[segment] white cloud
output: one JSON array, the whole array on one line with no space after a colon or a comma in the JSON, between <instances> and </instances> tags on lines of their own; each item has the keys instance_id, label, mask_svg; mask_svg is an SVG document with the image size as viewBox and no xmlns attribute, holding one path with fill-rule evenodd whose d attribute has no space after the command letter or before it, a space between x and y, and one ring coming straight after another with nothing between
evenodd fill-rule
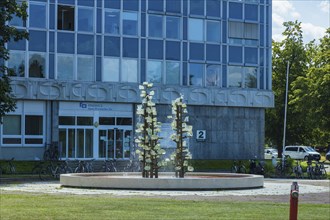
<instances>
[{"instance_id":1,"label":"white cloud","mask_svg":"<svg viewBox=\"0 0 330 220\"><path fill-rule=\"evenodd\" d=\"M273 26L280 26L280 27L282 26L284 21L285 21L284 18L276 13L273 13L272 16Z\"/></svg>"},{"instance_id":2,"label":"white cloud","mask_svg":"<svg viewBox=\"0 0 330 220\"><path fill-rule=\"evenodd\" d=\"M291 16L295 19L299 19L301 17L300 13L296 12L298 11L293 11L292 13L291 11Z\"/></svg>"},{"instance_id":3,"label":"white cloud","mask_svg":"<svg viewBox=\"0 0 330 220\"><path fill-rule=\"evenodd\" d=\"M327 0L325 1L323 1L318 5L321 10L326 13L330 13L330 2Z\"/></svg>"},{"instance_id":4,"label":"white cloud","mask_svg":"<svg viewBox=\"0 0 330 220\"><path fill-rule=\"evenodd\" d=\"M273 12L283 15L284 15L290 12L295 11L294 7L293 7L292 3L291 3L287 0L273 0L272 6L273 10Z\"/></svg>"},{"instance_id":5,"label":"white cloud","mask_svg":"<svg viewBox=\"0 0 330 220\"><path fill-rule=\"evenodd\" d=\"M318 40L324 36L326 29L323 27L319 26L309 23L302 23L301 26L302 26L302 30L305 36L303 37L305 38Z\"/></svg>"}]
</instances>

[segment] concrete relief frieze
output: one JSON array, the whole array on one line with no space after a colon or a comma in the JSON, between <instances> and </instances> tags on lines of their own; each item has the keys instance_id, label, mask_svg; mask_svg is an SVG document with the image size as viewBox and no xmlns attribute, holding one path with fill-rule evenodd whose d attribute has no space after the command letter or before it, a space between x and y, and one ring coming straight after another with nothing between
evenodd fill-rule
<instances>
[{"instance_id":1,"label":"concrete relief frieze","mask_svg":"<svg viewBox=\"0 0 330 220\"><path fill-rule=\"evenodd\" d=\"M139 91L137 86L123 85L125 86L118 86L117 95L117 101L122 102L139 102L140 100Z\"/></svg>"},{"instance_id":2,"label":"concrete relief frieze","mask_svg":"<svg viewBox=\"0 0 330 220\"><path fill-rule=\"evenodd\" d=\"M191 89L190 94L189 92L188 104L210 104L211 98L210 100L209 93L210 95L209 90L203 89Z\"/></svg>"},{"instance_id":3,"label":"concrete relief frieze","mask_svg":"<svg viewBox=\"0 0 330 220\"><path fill-rule=\"evenodd\" d=\"M43 99L56 100L60 98L61 94L61 88L60 86L55 84L51 82L41 82L37 88L39 88L39 92L37 93L37 97L41 99Z\"/></svg>"},{"instance_id":4,"label":"concrete relief frieze","mask_svg":"<svg viewBox=\"0 0 330 220\"><path fill-rule=\"evenodd\" d=\"M106 101L108 96L108 92L106 88L102 87L101 85L93 84L88 86L87 89L86 99L90 99L96 101Z\"/></svg>"},{"instance_id":5,"label":"concrete relief frieze","mask_svg":"<svg viewBox=\"0 0 330 220\"><path fill-rule=\"evenodd\" d=\"M165 103L170 103L177 98L180 97L180 93L182 93L178 90L180 89L173 88L175 87L172 87L168 88L164 88L162 93L161 94L160 102Z\"/></svg>"},{"instance_id":6,"label":"concrete relief frieze","mask_svg":"<svg viewBox=\"0 0 330 220\"><path fill-rule=\"evenodd\" d=\"M12 86L12 92L15 98L17 99L28 98L29 96L30 91L29 88L29 82L25 81L17 81L12 80L11 84Z\"/></svg>"}]
</instances>

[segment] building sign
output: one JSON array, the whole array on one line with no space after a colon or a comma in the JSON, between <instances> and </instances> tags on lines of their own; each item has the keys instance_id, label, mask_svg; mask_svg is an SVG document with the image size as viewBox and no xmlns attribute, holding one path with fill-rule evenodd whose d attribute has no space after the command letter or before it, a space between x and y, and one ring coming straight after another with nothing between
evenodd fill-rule
<instances>
[{"instance_id":1,"label":"building sign","mask_svg":"<svg viewBox=\"0 0 330 220\"><path fill-rule=\"evenodd\" d=\"M197 130L196 133L196 140L199 141L205 141L206 139L206 130Z\"/></svg>"},{"instance_id":2,"label":"building sign","mask_svg":"<svg viewBox=\"0 0 330 220\"><path fill-rule=\"evenodd\" d=\"M96 103L92 103L80 102L79 107L80 105L80 108L85 110L100 111L112 111L112 108L108 105Z\"/></svg>"}]
</instances>

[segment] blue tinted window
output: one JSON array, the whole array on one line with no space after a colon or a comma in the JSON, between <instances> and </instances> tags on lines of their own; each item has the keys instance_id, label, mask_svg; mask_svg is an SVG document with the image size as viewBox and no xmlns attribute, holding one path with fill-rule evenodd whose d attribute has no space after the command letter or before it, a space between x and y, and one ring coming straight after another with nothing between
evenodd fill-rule
<instances>
[{"instance_id":1,"label":"blue tinted window","mask_svg":"<svg viewBox=\"0 0 330 220\"><path fill-rule=\"evenodd\" d=\"M189 66L189 85L202 86L203 84L204 66L203 64L197 64L191 63Z\"/></svg>"},{"instance_id":2,"label":"blue tinted window","mask_svg":"<svg viewBox=\"0 0 330 220\"><path fill-rule=\"evenodd\" d=\"M167 41L166 44L166 59L169 60L180 60L181 53L180 46L180 42L175 42Z\"/></svg>"},{"instance_id":3,"label":"blue tinted window","mask_svg":"<svg viewBox=\"0 0 330 220\"><path fill-rule=\"evenodd\" d=\"M260 56L260 62L259 62L261 66L264 66L264 49L260 48L259 53L260 53L259 58Z\"/></svg>"},{"instance_id":4,"label":"blue tinted window","mask_svg":"<svg viewBox=\"0 0 330 220\"><path fill-rule=\"evenodd\" d=\"M121 34L120 33L120 11L118 10L108 10L104 12L104 32L107 33L117 35Z\"/></svg>"},{"instance_id":5,"label":"blue tinted window","mask_svg":"<svg viewBox=\"0 0 330 220\"><path fill-rule=\"evenodd\" d=\"M37 51L46 52L46 32L40 31L31 31L30 29L29 34L29 51Z\"/></svg>"},{"instance_id":6,"label":"blue tinted window","mask_svg":"<svg viewBox=\"0 0 330 220\"><path fill-rule=\"evenodd\" d=\"M97 7L101 8L102 6L103 0L97 0Z\"/></svg>"},{"instance_id":7,"label":"blue tinted window","mask_svg":"<svg viewBox=\"0 0 330 220\"><path fill-rule=\"evenodd\" d=\"M202 41L203 41L204 37L204 20L202 19L194 19L190 18L189 20L188 29L188 36L189 40Z\"/></svg>"},{"instance_id":8,"label":"blue tinted window","mask_svg":"<svg viewBox=\"0 0 330 220\"><path fill-rule=\"evenodd\" d=\"M256 5L245 4L245 19L247 20L258 21L258 6Z\"/></svg>"},{"instance_id":9,"label":"blue tinted window","mask_svg":"<svg viewBox=\"0 0 330 220\"><path fill-rule=\"evenodd\" d=\"M181 11L181 0L167 0L166 3L166 10L167 12L180 13Z\"/></svg>"},{"instance_id":10,"label":"blue tinted window","mask_svg":"<svg viewBox=\"0 0 330 220\"><path fill-rule=\"evenodd\" d=\"M209 61L218 61L219 63L220 59L220 45L216 45L208 44L206 46L206 57L207 55L206 59Z\"/></svg>"},{"instance_id":11,"label":"blue tinted window","mask_svg":"<svg viewBox=\"0 0 330 220\"><path fill-rule=\"evenodd\" d=\"M264 23L264 6L261 5L260 8L260 23Z\"/></svg>"},{"instance_id":12,"label":"blue tinted window","mask_svg":"<svg viewBox=\"0 0 330 220\"><path fill-rule=\"evenodd\" d=\"M50 29L54 29L55 27L55 8L53 4L50 4L49 15L49 27Z\"/></svg>"},{"instance_id":13,"label":"blue tinted window","mask_svg":"<svg viewBox=\"0 0 330 220\"><path fill-rule=\"evenodd\" d=\"M181 31L180 19L179 17L167 16L166 19L166 36L167 38L176 39L180 39Z\"/></svg>"},{"instance_id":14,"label":"blue tinted window","mask_svg":"<svg viewBox=\"0 0 330 220\"><path fill-rule=\"evenodd\" d=\"M206 15L209 16L216 17L220 17L221 5L221 4L220 0L206 0Z\"/></svg>"},{"instance_id":15,"label":"blue tinted window","mask_svg":"<svg viewBox=\"0 0 330 220\"><path fill-rule=\"evenodd\" d=\"M99 35L97 35L96 38L96 53L97 55L101 55L102 47L102 37Z\"/></svg>"},{"instance_id":16,"label":"blue tinted window","mask_svg":"<svg viewBox=\"0 0 330 220\"><path fill-rule=\"evenodd\" d=\"M110 0L105 0L104 2L104 6L105 8L109 8L120 9L120 6L121 0L114 0L108 1Z\"/></svg>"},{"instance_id":17,"label":"blue tinted window","mask_svg":"<svg viewBox=\"0 0 330 220\"><path fill-rule=\"evenodd\" d=\"M227 46L222 46L222 63L225 64L227 63Z\"/></svg>"},{"instance_id":18,"label":"blue tinted window","mask_svg":"<svg viewBox=\"0 0 330 220\"><path fill-rule=\"evenodd\" d=\"M49 32L49 52L54 52L55 50L55 36L54 32Z\"/></svg>"},{"instance_id":19,"label":"blue tinted window","mask_svg":"<svg viewBox=\"0 0 330 220\"><path fill-rule=\"evenodd\" d=\"M66 4L73 5L75 4L75 0L58 0L58 3L62 3Z\"/></svg>"},{"instance_id":20,"label":"blue tinted window","mask_svg":"<svg viewBox=\"0 0 330 220\"><path fill-rule=\"evenodd\" d=\"M240 63L242 63L242 47L232 46L230 46L229 49L229 62Z\"/></svg>"},{"instance_id":21,"label":"blue tinted window","mask_svg":"<svg viewBox=\"0 0 330 220\"><path fill-rule=\"evenodd\" d=\"M163 11L163 0L151 0L151 1L149 0L148 3L148 10L157 11Z\"/></svg>"},{"instance_id":22,"label":"blue tinted window","mask_svg":"<svg viewBox=\"0 0 330 220\"><path fill-rule=\"evenodd\" d=\"M193 1L191 0L190 3L190 14L195 15L199 15L203 16L204 14L204 0L193 0Z\"/></svg>"},{"instance_id":23,"label":"blue tinted window","mask_svg":"<svg viewBox=\"0 0 330 220\"><path fill-rule=\"evenodd\" d=\"M163 41L159 40L148 40L148 58L155 59L163 59Z\"/></svg>"},{"instance_id":24,"label":"blue tinted window","mask_svg":"<svg viewBox=\"0 0 330 220\"><path fill-rule=\"evenodd\" d=\"M94 0L86 0L88 1L84 0L76 0L78 1L78 5L87 6L93 7L94 5Z\"/></svg>"},{"instance_id":25,"label":"blue tinted window","mask_svg":"<svg viewBox=\"0 0 330 220\"><path fill-rule=\"evenodd\" d=\"M160 16L149 15L149 22L148 35L149 37L153 37L162 38L163 36L163 18L164 17Z\"/></svg>"},{"instance_id":26,"label":"blue tinted window","mask_svg":"<svg viewBox=\"0 0 330 220\"><path fill-rule=\"evenodd\" d=\"M99 9L97 11L97 33L101 33L102 31L102 11L103 10Z\"/></svg>"},{"instance_id":27,"label":"blue tinted window","mask_svg":"<svg viewBox=\"0 0 330 220\"><path fill-rule=\"evenodd\" d=\"M146 47L145 39L141 39L141 58L145 58L146 57L145 53Z\"/></svg>"},{"instance_id":28,"label":"blue tinted window","mask_svg":"<svg viewBox=\"0 0 330 220\"><path fill-rule=\"evenodd\" d=\"M245 59L245 63L253 64L257 64L258 62L258 49L256 48L245 47L245 51L244 53Z\"/></svg>"},{"instance_id":29,"label":"blue tinted window","mask_svg":"<svg viewBox=\"0 0 330 220\"><path fill-rule=\"evenodd\" d=\"M220 42L220 22L208 21L207 24L207 41L212 42Z\"/></svg>"},{"instance_id":30,"label":"blue tinted window","mask_svg":"<svg viewBox=\"0 0 330 220\"><path fill-rule=\"evenodd\" d=\"M104 39L104 55L107 56L115 56L119 57L120 55L120 38L118 37L109 37L105 36Z\"/></svg>"},{"instance_id":31,"label":"blue tinted window","mask_svg":"<svg viewBox=\"0 0 330 220\"><path fill-rule=\"evenodd\" d=\"M242 5L243 4L239 3L230 2L229 5L229 18L237 19L241 19L243 18L242 13Z\"/></svg>"},{"instance_id":32,"label":"blue tinted window","mask_svg":"<svg viewBox=\"0 0 330 220\"><path fill-rule=\"evenodd\" d=\"M20 40L16 42L12 40L9 42L8 42L7 46L8 44L8 49L11 50L25 50L26 44L26 40L24 39L25 40Z\"/></svg>"},{"instance_id":33,"label":"blue tinted window","mask_svg":"<svg viewBox=\"0 0 330 220\"><path fill-rule=\"evenodd\" d=\"M189 54L190 55L189 58L191 60L204 60L204 44L194 43L190 43Z\"/></svg>"},{"instance_id":34,"label":"blue tinted window","mask_svg":"<svg viewBox=\"0 0 330 220\"><path fill-rule=\"evenodd\" d=\"M46 28L46 5L34 4L30 4L29 7L30 12L29 15L29 21L30 27L39 28Z\"/></svg>"},{"instance_id":35,"label":"blue tinted window","mask_svg":"<svg viewBox=\"0 0 330 220\"><path fill-rule=\"evenodd\" d=\"M187 61L188 58L187 55L188 57L187 53L188 47L186 42L183 42L183 60L186 61Z\"/></svg>"},{"instance_id":36,"label":"blue tinted window","mask_svg":"<svg viewBox=\"0 0 330 220\"><path fill-rule=\"evenodd\" d=\"M74 44L75 46L74 34L68 33L59 33L58 31L57 38L57 52L62 53L68 53L73 54L74 52Z\"/></svg>"},{"instance_id":37,"label":"blue tinted window","mask_svg":"<svg viewBox=\"0 0 330 220\"><path fill-rule=\"evenodd\" d=\"M54 79L54 64L55 66L54 59L54 54L49 54L49 74L48 78L50 79Z\"/></svg>"},{"instance_id":38,"label":"blue tinted window","mask_svg":"<svg viewBox=\"0 0 330 220\"><path fill-rule=\"evenodd\" d=\"M137 0L124 0L123 3L123 9L125 10L129 10L138 11L139 7L139 3L138 5L139 1Z\"/></svg>"},{"instance_id":39,"label":"blue tinted window","mask_svg":"<svg viewBox=\"0 0 330 220\"><path fill-rule=\"evenodd\" d=\"M93 32L94 22L94 16L93 9L85 8L79 8L78 13L78 31L80 31Z\"/></svg>"},{"instance_id":40,"label":"blue tinted window","mask_svg":"<svg viewBox=\"0 0 330 220\"><path fill-rule=\"evenodd\" d=\"M94 37L95 36L91 35L78 34L77 41L77 53L81 54L85 54L92 55L94 54Z\"/></svg>"},{"instance_id":41,"label":"blue tinted window","mask_svg":"<svg viewBox=\"0 0 330 220\"><path fill-rule=\"evenodd\" d=\"M123 41L123 57L139 58L138 57L138 39L132 38L124 38Z\"/></svg>"},{"instance_id":42,"label":"blue tinted window","mask_svg":"<svg viewBox=\"0 0 330 220\"><path fill-rule=\"evenodd\" d=\"M138 35L138 17L136 12L124 12L122 13L123 17L122 20L123 26L122 30L124 35L134 35L134 36Z\"/></svg>"},{"instance_id":43,"label":"blue tinted window","mask_svg":"<svg viewBox=\"0 0 330 220\"><path fill-rule=\"evenodd\" d=\"M101 73L102 69L101 71L101 59L102 58L98 57L96 59L96 81L100 81L102 80L101 77L102 74Z\"/></svg>"},{"instance_id":44,"label":"blue tinted window","mask_svg":"<svg viewBox=\"0 0 330 220\"><path fill-rule=\"evenodd\" d=\"M141 15L141 36L144 37L146 36L146 15L147 14L143 13Z\"/></svg>"}]
</instances>

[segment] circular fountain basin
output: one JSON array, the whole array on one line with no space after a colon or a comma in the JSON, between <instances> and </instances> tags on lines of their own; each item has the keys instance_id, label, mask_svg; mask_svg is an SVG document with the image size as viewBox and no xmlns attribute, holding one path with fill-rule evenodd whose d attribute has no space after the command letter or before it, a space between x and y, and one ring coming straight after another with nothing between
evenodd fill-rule
<instances>
[{"instance_id":1,"label":"circular fountain basin","mask_svg":"<svg viewBox=\"0 0 330 220\"><path fill-rule=\"evenodd\" d=\"M60 177L60 185L67 187L92 188L111 189L158 190L206 190L239 189L244 189L259 188L263 187L264 181L264 177L259 175L223 173L187 173L184 178L178 178L174 177L174 173L159 173L159 178L142 178L140 173L122 173L119 172L115 173L85 173L63 174Z\"/></svg>"}]
</instances>

